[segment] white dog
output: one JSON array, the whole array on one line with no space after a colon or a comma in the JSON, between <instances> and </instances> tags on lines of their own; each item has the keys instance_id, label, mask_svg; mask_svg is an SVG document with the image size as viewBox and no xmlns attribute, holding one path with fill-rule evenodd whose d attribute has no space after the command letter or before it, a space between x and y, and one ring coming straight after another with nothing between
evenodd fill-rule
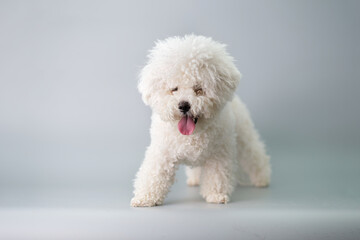
<instances>
[{"instance_id":1,"label":"white dog","mask_svg":"<svg viewBox=\"0 0 360 240\"><path fill-rule=\"evenodd\" d=\"M224 45L202 36L188 35L184 37L174 37L158 42L150 52L148 62L141 72L138 87L144 102L152 108L151 143L146 152L144 160L136 176L134 184L135 190L131 205L135 207L153 206L162 204L175 178L175 172L179 164L187 164L187 184L191 186L200 184L202 196L210 203L227 203L231 194L239 179L239 168L248 175L252 184L258 187L264 187L269 184L271 171L268 157L251 120L249 113L246 107L234 93L240 79L241 75L235 66L232 57L228 55Z\"/></svg>"}]
</instances>

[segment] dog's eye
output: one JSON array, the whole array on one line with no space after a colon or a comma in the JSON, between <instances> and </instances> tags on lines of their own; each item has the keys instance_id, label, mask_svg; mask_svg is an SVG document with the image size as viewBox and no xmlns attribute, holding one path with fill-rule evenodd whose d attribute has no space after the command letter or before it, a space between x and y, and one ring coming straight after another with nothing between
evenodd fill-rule
<instances>
[{"instance_id":1,"label":"dog's eye","mask_svg":"<svg viewBox=\"0 0 360 240\"><path fill-rule=\"evenodd\" d=\"M202 88L198 88L194 90L197 96L202 95L203 95L203 91Z\"/></svg>"},{"instance_id":2,"label":"dog's eye","mask_svg":"<svg viewBox=\"0 0 360 240\"><path fill-rule=\"evenodd\" d=\"M176 87L170 90L171 94L172 94L178 90L178 87Z\"/></svg>"}]
</instances>

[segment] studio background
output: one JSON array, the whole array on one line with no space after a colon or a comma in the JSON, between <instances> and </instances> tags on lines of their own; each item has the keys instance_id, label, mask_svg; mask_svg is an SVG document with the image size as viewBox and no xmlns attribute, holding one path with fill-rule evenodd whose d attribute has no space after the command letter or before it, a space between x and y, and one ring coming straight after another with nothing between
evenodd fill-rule
<instances>
[{"instance_id":1,"label":"studio background","mask_svg":"<svg viewBox=\"0 0 360 240\"><path fill-rule=\"evenodd\" d=\"M0 1L0 208L3 214L0 236L20 237L12 229L18 223L7 221L16 209L85 209L111 209L120 216L113 218L114 228L109 236L135 236L121 228L122 210L131 216L133 210L128 206L132 195L132 180L143 159L145 150L150 141L149 134L151 110L144 105L137 90L138 73L146 61L146 55L156 40L176 35L195 34L209 36L228 45L228 51L236 60L236 64L243 76L237 92L249 108L256 126L267 145L273 167L273 181L270 188L262 190L241 189L236 191L233 205L229 204L226 209L245 203L259 207L296 209L300 208L350 210L358 214L354 217L359 223L360 189L356 184L360 179L360 107L360 27L360 3L355 1L184 1ZM195 190L186 190L183 169L180 169L175 185L167 203L170 209L192 208L194 204L199 208L208 209ZM33 222L37 227L27 229L29 236L41 236L41 227L46 221L44 217ZM55 220L65 230L61 231L49 224L48 234L55 232L66 234L66 221ZM24 226L31 220L16 212ZM85 227L83 231L71 230L83 236L92 231ZM221 229L213 231L220 235ZM42 212L51 219L51 214Z\"/></svg>"}]
</instances>

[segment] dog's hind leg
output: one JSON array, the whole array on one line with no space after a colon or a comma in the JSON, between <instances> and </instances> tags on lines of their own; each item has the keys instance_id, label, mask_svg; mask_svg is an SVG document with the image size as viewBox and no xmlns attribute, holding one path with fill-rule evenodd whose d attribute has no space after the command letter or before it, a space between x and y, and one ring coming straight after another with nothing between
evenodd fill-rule
<instances>
[{"instance_id":1,"label":"dog's hind leg","mask_svg":"<svg viewBox=\"0 0 360 240\"><path fill-rule=\"evenodd\" d=\"M201 167L196 167L192 168L187 166L186 168L187 184L189 186L198 186L200 183L201 171Z\"/></svg>"},{"instance_id":2,"label":"dog's hind leg","mask_svg":"<svg viewBox=\"0 0 360 240\"><path fill-rule=\"evenodd\" d=\"M232 103L234 113L236 118L237 148L237 157L242 171L248 174L252 185L259 187L265 187L269 185L270 181L271 172L270 161L269 163L270 158L266 153L264 144L262 143L256 130L253 124L249 113L246 107L240 100L238 97L235 97Z\"/></svg>"}]
</instances>

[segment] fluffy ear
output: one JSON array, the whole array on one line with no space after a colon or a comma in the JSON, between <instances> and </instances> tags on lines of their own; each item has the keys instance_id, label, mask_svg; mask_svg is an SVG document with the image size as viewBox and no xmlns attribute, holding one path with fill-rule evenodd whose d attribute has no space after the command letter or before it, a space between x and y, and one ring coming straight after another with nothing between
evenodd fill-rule
<instances>
[{"instance_id":1,"label":"fluffy ear","mask_svg":"<svg viewBox=\"0 0 360 240\"><path fill-rule=\"evenodd\" d=\"M222 63L217 68L217 74L219 79L218 80L222 83L218 85L219 90L223 93L226 100L231 100L236 89L239 83L241 78L241 74L238 70L233 62L233 60L229 55L227 60L224 59Z\"/></svg>"},{"instance_id":2,"label":"fluffy ear","mask_svg":"<svg viewBox=\"0 0 360 240\"><path fill-rule=\"evenodd\" d=\"M148 64L142 69L139 75L138 89L141 94L142 94L142 98L145 104L147 105L151 105L152 99L153 96L151 95L155 92L153 91L154 85L154 77L151 71L150 65Z\"/></svg>"},{"instance_id":3,"label":"fluffy ear","mask_svg":"<svg viewBox=\"0 0 360 240\"><path fill-rule=\"evenodd\" d=\"M232 65L228 72L225 73L227 74L223 74L223 80L225 84L229 89L232 92L234 92L236 89L239 83L241 78L241 74L237 69L233 63Z\"/></svg>"}]
</instances>

